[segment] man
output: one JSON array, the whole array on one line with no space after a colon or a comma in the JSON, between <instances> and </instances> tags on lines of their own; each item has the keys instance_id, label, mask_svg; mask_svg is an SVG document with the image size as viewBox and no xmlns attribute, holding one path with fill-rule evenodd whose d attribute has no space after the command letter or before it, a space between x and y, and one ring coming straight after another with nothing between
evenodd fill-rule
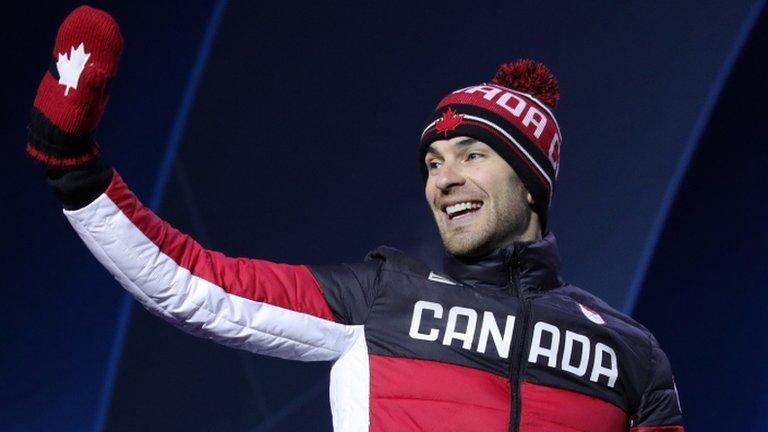
<instances>
[{"instance_id":1,"label":"man","mask_svg":"<svg viewBox=\"0 0 768 432\"><path fill-rule=\"evenodd\" d=\"M103 11L81 6L66 18L59 31L53 51L55 65L45 74L34 102L27 152L46 167L48 179L64 203L65 215L94 255L145 308L185 331L233 347L289 359L332 361L330 397L335 431L453 430L458 431L590 431L681 432L682 419L669 363L650 332L590 294L562 281L555 237L546 230L547 213L559 167L560 130L551 111L559 96L555 79L545 66L526 60L502 66L492 83L456 90L441 101L422 136L419 155L426 184L424 191L446 248L445 274L440 274L390 247L373 250L362 264L326 266L285 265L261 260L228 257L206 249L156 216L142 205L116 172L101 161L92 136L107 100L108 84L115 73L123 41L115 21Z\"/></svg>"}]
</instances>

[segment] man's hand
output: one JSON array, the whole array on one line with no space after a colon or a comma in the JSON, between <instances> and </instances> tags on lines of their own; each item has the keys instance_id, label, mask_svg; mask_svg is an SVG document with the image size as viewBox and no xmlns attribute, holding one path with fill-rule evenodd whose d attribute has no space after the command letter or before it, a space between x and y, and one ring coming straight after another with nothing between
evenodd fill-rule
<instances>
[{"instance_id":1,"label":"man's hand","mask_svg":"<svg viewBox=\"0 0 768 432\"><path fill-rule=\"evenodd\" d=\"M103 11L86 6L80 6L69 14L59 28L53 51L52 63L39 86L32 111L28 134L27 153L36 160L49 167L77 167L92 161L99 152L92 135L101 117L108 98L109 85L116 72L123 42L118 25L110 15Z\"/></svg>"}]
</instances>

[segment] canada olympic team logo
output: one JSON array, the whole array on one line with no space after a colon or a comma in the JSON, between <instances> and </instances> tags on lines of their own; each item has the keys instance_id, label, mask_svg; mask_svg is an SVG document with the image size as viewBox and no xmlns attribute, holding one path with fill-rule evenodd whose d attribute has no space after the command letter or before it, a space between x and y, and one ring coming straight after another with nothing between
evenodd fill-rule
<instances>
[{"instance_id":1,"label":"canada olympic team logo","mask_svg":"<svg viewBox=\"0 0 768 432\"><path fill-rule=\"evenodd\" d=\"M591 321L597 324L604 325L605 323L604 319L595 311L579 303L579 307L582 313Z\"/></svg>"}]
</instances>

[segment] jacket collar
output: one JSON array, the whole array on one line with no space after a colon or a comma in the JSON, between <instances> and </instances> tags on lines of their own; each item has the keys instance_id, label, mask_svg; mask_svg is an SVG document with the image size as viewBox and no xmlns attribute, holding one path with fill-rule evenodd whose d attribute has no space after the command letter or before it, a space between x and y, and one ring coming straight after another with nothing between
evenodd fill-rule
<instances>
[{"instance_id":1,"label":"jacket collar","mask_svg":"<svg viewBox=\"0 0 768 432\"><path fill-rule=\"evenodd\" d=\"M447 275L456 280L473 286L480 285L506 289L515 281L519 281L519 287L520 292L529 291L543 291L563 285L560 270L561 263L555 236L550 232L540 240L529 242L517 242L502 248L497 249L484 256L469 259L465 258L459 258L447 253L444 259L444 270ZM515 271L519 272L518 277L514 276Z\"/></svg>"}]
</instances>

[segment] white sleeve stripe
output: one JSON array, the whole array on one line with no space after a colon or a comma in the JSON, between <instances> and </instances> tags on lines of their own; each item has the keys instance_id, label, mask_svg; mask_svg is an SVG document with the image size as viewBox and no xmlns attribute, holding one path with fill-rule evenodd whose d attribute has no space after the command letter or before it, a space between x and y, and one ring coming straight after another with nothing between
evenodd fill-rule
<instances>
[{"instance_id":1,"label":"white sleeve stripe","mask_svg":"<svg viewBox=\"0 0 768 432\"><path fill-rule=\"evenodd\" d=\"M361 324L358 328L358 337L350 349L335 362L331 370L330 385L330 403L333 416L334 431L343 432L351 432L368 431L370 427L370 373L369 358L364 328Z\"/></svg>"},{"instance_id":2,"label":"white sleeve stripe","mask_svg":"<svg viewBox=\"0 0 768 432\"><path fill-rule=\"evenodd\" d=\"M302 313L229 294L220 287L194 275L167 256L148 238L142 233L106 194L102 195L83 209L63 211L75 229L95 256L137 300L152 312L192 334L214 340L226 345L276 357L300 360L334 360L351 347L356 336L353 326L347 326Z\"/></svg>"}]
</instances>

